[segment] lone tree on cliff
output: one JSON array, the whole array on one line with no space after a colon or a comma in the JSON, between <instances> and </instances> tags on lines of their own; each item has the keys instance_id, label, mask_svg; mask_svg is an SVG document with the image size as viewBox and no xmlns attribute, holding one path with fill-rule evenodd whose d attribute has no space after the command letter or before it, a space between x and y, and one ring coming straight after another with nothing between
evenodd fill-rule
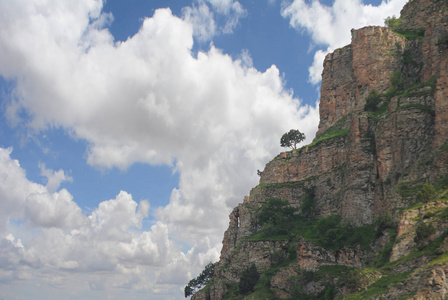
<instances>
[{"instance_id":1,"label":"lone tree on cliff","mask_svg":"<svg viewBox=\"0 0 448 300\"><path fill-rule=\"evenodd\" d=\"M291 129L290 131L286 133L281 137L280 144L281 147L289 147L292 149L297 149L297 144L298 144L304 140L306 139L305 134L300 132L299 130Z\"/></svg>"},{"instance_id":2,"label":"lone tree on cliff","mask_svg":"<svg viewBox=\"0 0 448 300\"><path fill-rule=\"evenodd\" d=\"M198 277L192 279L184 289L184 293L186 298L193 295L198 291L207 285L213 275L215 266L218 264L210 262L201 273Z\"/></svg>"}]
</instances>

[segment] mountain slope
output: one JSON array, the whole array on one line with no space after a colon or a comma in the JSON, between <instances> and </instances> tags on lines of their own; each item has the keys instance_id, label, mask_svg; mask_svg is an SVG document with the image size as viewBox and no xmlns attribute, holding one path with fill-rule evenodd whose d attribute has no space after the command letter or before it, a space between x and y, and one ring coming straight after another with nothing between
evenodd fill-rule
<instances>
[{"instance_id":1,"label":"mountain slope","mask_svg":"<svg viewBox=\"0 0 448 300\"><path fill-rule=\"evenodd\" d=\"M221 257L207 286L191 299L309 299L445 299L448 291L446 275L448 267L448 175L448 3L444 0L412 0L403 9L400 19L389 22L389 27L368 27L352 31L352 43L328 55L325 60L321 91L319 132L311 144L298 150L282 153L269 162L261 174L260 183L231 213L229 227L224 235Z\"/></svg>"}]
</instances>

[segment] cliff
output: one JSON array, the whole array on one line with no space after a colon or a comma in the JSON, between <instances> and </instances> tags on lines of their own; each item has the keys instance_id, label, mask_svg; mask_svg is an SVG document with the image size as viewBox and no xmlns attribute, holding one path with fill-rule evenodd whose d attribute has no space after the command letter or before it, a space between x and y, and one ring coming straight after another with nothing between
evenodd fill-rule
<instances>
[{"instance_id":1,"label":"cliff","mask_svg":"<svg viewBox=\"0 0 448 300\"><path fill-rule=\"evenodd\" d=\"M448 2L444 0L410 0L395 25L388 27L368 27L353 31L351 44L325 57L321 90L319 130L313 143L300 149L280 154L267 164L260 177L260 182L231 213L229 227L225 233L220 260L208 285L194 295L193 299L340 299L446 299L448 295L448 218ZM252 283L247 281L249 276L255 278Z\"/></svg>"}]
</instances>

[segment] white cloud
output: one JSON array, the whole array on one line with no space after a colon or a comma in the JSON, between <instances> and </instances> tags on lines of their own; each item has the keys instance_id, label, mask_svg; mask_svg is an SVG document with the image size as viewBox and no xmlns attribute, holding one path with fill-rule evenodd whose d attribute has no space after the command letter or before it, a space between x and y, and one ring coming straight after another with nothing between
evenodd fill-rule
<instances>
[{"instance_id":1,"label":"white cloud","mask_svg":"<svg viewBox=\"0 0 448 300\"><path fill-rule=\"evenodd\" d=\"M198 39L198 40L203 42L207 41L211 41L217 32L217 26L214 19L214 13L210 10L208 5L203 2L199 2L197 7L194 3L192 7L187 7L183 8L183 14L185 20L192 24L193 28L193 33Z\"/></svg>"},{"instance_id":2,"label":"white cloud","mask_svg":"<svg viewBox=\"0 0 448 300\"><path fill-rule=\"evenodd\" d=\"M64 170L60 169L61 170L55 171L50 169L46 169L45 164L40 162L39 167L41 170L41 176L42 176L46 177L47 181L46 188L51 192L55 192L59 187L62 182L72 182L73 178L65 173Z\"/></svg>"},{"instance_id":3,"label":"white cloud","mask_svg":"<svg viewBox=\"0 0 448 300\"><path fill-rule=\"evenodd\" d=\"M303 31L309 34L314 44L320 47L324 47L325 50L320 49L316 51L313 64L309 69L310 75L310 80L314 85L320 82L323 69L323 59L327 53L331 52L350 43L351 37L350 32L353 28L357 29L369 25L375 25L384 26L384 21L388 16L399 15L401 9L408 0L385 0L378 6L366 5L360 0L335 0L332 6L327 6L317 1L307 2L304 0L295 0L291 3L285 4L282 10L282 17L290 19L290 25L299 31Z\"/></svg>"},{"instance_id":4,"label":"white cloud","mask_svg":"<svg viewBox=\"0 0 448 300\"><path fill-rule=\"evenodd\" d=\"M183 8L183 18L193 25L193 35L201 42L211 41L215 35L233 33L233 31L238 24L240 19L245 17L247 15L247 11L243 7L238 1L230 0L197 0L192 6ZM210 2L210 6L206 4ZM222 17L224 20L221 22Z\"/></svg>"},{"instance_id":5,"label":"white cloud","mask_svg":"<svg viewBox=\"0 0 448 300\"><path fill-rule=\"evenodd\" d=\"M18 163L10 158L11 149L0 149L0 198L6 222L2 224L0 235L0 285L4 282L12 283L19 279L24 280L29 279L38 284L51 285L66 277L82 282L83 275L92 280L94 285L109 287L126 284L133 277L135 286L144 285L148 278L146 273L160 268L164 270L167 265L177 261L184 256L169 238L168 227L159 221L148 231L141 230L143 219L148 216L149 203L142 200L138 205L127 192L121 191L115 199L104 201L88 216L84 216L66 189L50 194L45 187L27 180L23 170ZM68 288L68 292L85 292L82 287L85 283ZM7 222L11 211L15 212L13 222ZM109 275L103 280L103 271L108 271ZM13 192L17 187L22 193ZM6 295L0 292L0 297Z\"/></svg>"},{"instance_id":6,"label":"white cloud","mask_svg":"<svg viewBox=\"0 0 448 300\"><path fill-rule=\"evenodd\" d=\"M137 203L124 190L114 199L102 202L89 216L84 216L67 190L55 192L64 178L53 173L45 175L54 182L46 187L28 181L23 170L9 156L10 150L0 150L1 173L0 188L2 203L0 232L8 235L12 219L22 219L26 225L39 232L38 236L15 229L14 236L22 239L24 247L22 255L27 276L38 276L52 268L61 273L57 280L61 282L75 271L92 271L88 278L94 288L127 286L163 291L162 282L178 282L189 273L199 272L202 265L218 258L223 233L228 223L228 213L258 181L256 171L280 151L279 136L291 128L299 128L311 140L317 128L318 118L317 108L304 106L285 89L277 67L273 66L263 72L250 67L247 52L243 64L213 47L208 52L192 57L193 29L191 23L172 15L168 9L157 10L153 17L145 19L139 32L125 42L115 43L108 30L91 24L108 17L100 14L100 1L80 0L75 3L49 1L28 1L0 2L0 75L16 81L15 97L9 104L9 118L32 131L44 131L49 128L62 127L88 142L87 162L96 168L125 168L136 162L173 165L180 176L179 188L173 191L170 201L165 207L155 208L157 220L149 231L141 231L142 221L148 214L149 202ZM221 9L232 13L236 2L225 1ZM23 110L30 118L21 121L15 113ZM112 274L103 280L95 273L102 270ZM191 249L181 254L179 244ZM46 249L54 249L51 255L42 256ZM177 279L168 279L178 273Z\"/></svg>"}]
</instances>

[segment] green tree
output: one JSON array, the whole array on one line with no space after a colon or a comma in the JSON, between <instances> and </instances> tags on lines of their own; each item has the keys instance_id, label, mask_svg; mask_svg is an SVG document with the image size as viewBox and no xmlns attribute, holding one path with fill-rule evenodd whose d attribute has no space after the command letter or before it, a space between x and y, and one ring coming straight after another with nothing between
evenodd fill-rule
<instances>
[{"instance_id":1,"label":"green tree","mask_svg":"<svg viewBox=\"0 0 448 300\"><path fill-rule=\"evenodd\" d=\"M304 140L306 139L305 134L301 133L299 130L291 129L290 131L286 133L281 137L280 144L281 147L289 147L292 149L297 149L297 144L298 144Z\"/></svg>"},{"instance_id":2,"label":"green tree","mask_svg":"<svg viewBox=\"0 0 448 300\"><path fill-rule=\"evenodd\" d=\"M378 110L378 105L381 101L381 96L376 89L372 89L369 93L366 99L366 105L365 103L364 110L366 111L370 111L374 112Z\"/></svg>"},{"instance_id":3,"label":"green tree","mask_svg":"<svg viewBox=\"0 0 448 300\"><path fill-rule=\"evenodd\" d=\"M385 25L390 28L394 31L395 31L400 27L401 23L401 19L394 16L390 17L387 17L385 20Z\"/></svg>"},{"instance_id":4,"label":"green tree","mask_svg":"<svg viewBox=\"0 0 448 300\"><path fill-rule=\"evenodd\" d=\"M257 270L255 264L253 264L242 273L240 281L239 286L240 293L244 295L245 294L254 292L254 288L260 277L260 275Z\"/></svg>"},{"instance_id":5,"label":"green tree","mask_svg":"<svg viewBox=\"0 0 448 300\"><path fill-rule=\"evenodd\" d=\"M419 249L423 248L424 244L424 243L430 236L436 232L436 231L432 224L431 223L427 223L421 222L417 227L415 233L416 231L416 237L415 235L414 241L418 246Z\"/></svg>"},{"instance_id":6,"label":"green tree","mask_svg":"<svg viewBox=\"0 0 448 300\"><path fill-rule=\"evenodd\" d=\"M201 273L198 277L195 278L190 281L186 287L185 286L184 293L186 298L193 295L198 291L204 287L210 280L214 272L214 269L217 263L214 263L210 262Z\"/></svg>"},{"instance_id":7,"label":"green tree","mask_svg":"<svg viewBox=\"0 0 448 300\"><path fill-rule=\"evenodd\" d=\"M259 214L258 215L258 219L260 226L267 223L274 226L283 225L293 216L297 209L291 206L288 201L283 200L279 198L268 198L266 203L262 206Z\"/></svg>"},{"instance_id":8,"label":"green tree","mask_svg":"<svg viewBox=\"0 0 448 300\"><path fill-rule=\"evenodd\" d=\"M436 196L436 191L434 187L430 184L427 182L426 182L421 189L417 194L417 201L425 203L434 200Z\"/></svg>"}]
</instances>

